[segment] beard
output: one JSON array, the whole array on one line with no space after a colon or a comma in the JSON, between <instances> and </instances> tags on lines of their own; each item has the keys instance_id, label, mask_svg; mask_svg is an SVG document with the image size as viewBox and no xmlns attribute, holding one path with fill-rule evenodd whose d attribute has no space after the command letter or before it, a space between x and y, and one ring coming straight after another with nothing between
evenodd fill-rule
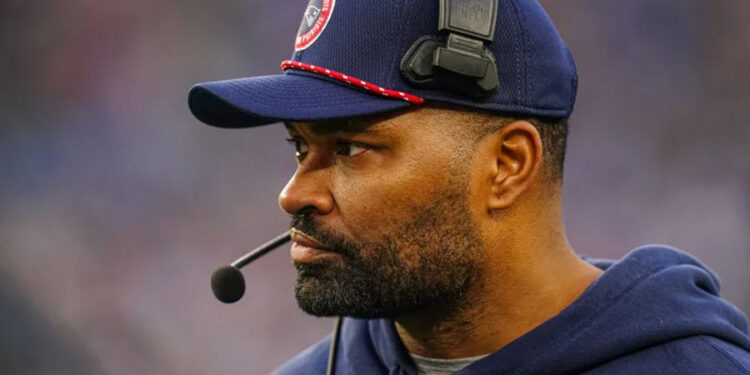
<instances>
[{"instance_id":1,"label":"beard","mask_svg":"<svg viewBox=\"0 0 750 375\"><path fill-rule=\"evenodd\" d=\"M359 318L393 318L421 311L439 311L450 315L464 304L467 292L479 278L483 264L481 240L478 230L473 223L467 204L466 192L449 183L448 191L444 191L428 206L421 209L415 216L403 223L392 223L390 233L382 233L376 241L354 241L326 230L316 223L309 212L293 216L291 226L313 237L333 252L338 253L342 261L323 260L315 263L296 264L297 273L295 296L298 304L303 311L314 316L349 316Z\"/></svg>"}]
</instances>

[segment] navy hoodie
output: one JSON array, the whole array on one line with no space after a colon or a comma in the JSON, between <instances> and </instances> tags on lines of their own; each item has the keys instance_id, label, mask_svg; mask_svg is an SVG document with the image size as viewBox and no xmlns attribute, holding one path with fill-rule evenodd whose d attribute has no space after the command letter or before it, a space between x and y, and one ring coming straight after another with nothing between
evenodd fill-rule
<instances>
[{"instance_id":1,"label":"navy hoodie","mask_svg":"<svg viewBox=\"0 0 750 375\"><path fill-rule=\"evenodd\" d=\"M696 259L675 249L661 246L647 246L635 250L618 262L586 259L605 271L577 300L554 317L492 354L472 364L456 374L466 375L511 374L515 375L606 374L646 374L669 375L709 374L750 375L750 339L747 335L747 319L741 312L718 296L719 286L717 278ZM415 375L417 371L391 320L383 319L368 320L347 318L343 320L336 365L336 374L376 375ZM306 349L276 371L275 375L307 374L322 375L326 373L331 335Z\"/></svg>"}]
</instances>

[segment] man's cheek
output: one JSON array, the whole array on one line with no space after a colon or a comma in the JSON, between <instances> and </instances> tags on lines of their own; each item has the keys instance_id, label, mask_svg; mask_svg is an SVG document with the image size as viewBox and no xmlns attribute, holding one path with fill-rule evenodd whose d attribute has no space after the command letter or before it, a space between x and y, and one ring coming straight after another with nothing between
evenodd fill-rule
<instances>
[{"instance_id":1,"label":"man's cheek","mask_svg":"<svg viewBox=\"0 0 750 375\"><path fill-rule=\"evenodd\" d=\"M421 255L419 246L415 244L411 244L404 246L398 250L398 256L401 264L407 269L412 270L418 268L420 263Z\"/></svg>"}]
</instances>

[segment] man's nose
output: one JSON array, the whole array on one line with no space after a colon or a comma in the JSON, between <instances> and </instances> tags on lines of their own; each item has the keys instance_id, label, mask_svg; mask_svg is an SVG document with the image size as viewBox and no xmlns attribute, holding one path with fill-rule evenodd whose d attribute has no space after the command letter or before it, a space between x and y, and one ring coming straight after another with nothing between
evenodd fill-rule
<instances>
[{"instance_id":1,"label":"man's nose","mask_svg":"<svg viewBox=\"0 0 750 375\"><path fill-rule=\"evenodd\" d=\"M319 214L325 215L333 209L333 199L327 186L322 180L326 177L323 170L319 170L304 172L298 170L281 192L279 196L279 205L285 212L291 215L297 214L303 209L313 210Z\"/></svg>"}]
</instances>

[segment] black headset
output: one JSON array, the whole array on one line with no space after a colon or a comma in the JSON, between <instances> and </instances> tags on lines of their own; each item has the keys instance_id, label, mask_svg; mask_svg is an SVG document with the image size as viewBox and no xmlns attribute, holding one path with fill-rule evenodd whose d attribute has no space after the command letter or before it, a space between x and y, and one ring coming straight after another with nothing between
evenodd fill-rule
<instances>
[{"instance_id":1,"label":"black headset","mask_svg":"<svg viewBox=\"0 0 750 375\"><path fill-rule=\"evenodd\" d=\"M493 41L497 19L498 7L498 0L439 0L439 35L428 35L420 37L409 49L402 59L400 67L402 75L407 81L418 87L451 90L475 98L480 98L490 95L498 89L499 83L496 60L491 50L484 45ZM334 375L343 317L337 317L331 339L326 375Z\"/></svg>"},{"instance_id":2,"label":"black headset","mask_svg":"<svg viewBox=\"0 0 750 375\"><path fill-rule=\"evenodd\" d=\"M498 0L439 0L439 35L428 35L421 37L414 43L403 57L400 67L402 75L407 81L418 87L452 90L476 98L482 98L496 91L499 85L496 60L492 52L484 45L493 41L497 19L498 7Z\"/></svg>"}]
</instances>

